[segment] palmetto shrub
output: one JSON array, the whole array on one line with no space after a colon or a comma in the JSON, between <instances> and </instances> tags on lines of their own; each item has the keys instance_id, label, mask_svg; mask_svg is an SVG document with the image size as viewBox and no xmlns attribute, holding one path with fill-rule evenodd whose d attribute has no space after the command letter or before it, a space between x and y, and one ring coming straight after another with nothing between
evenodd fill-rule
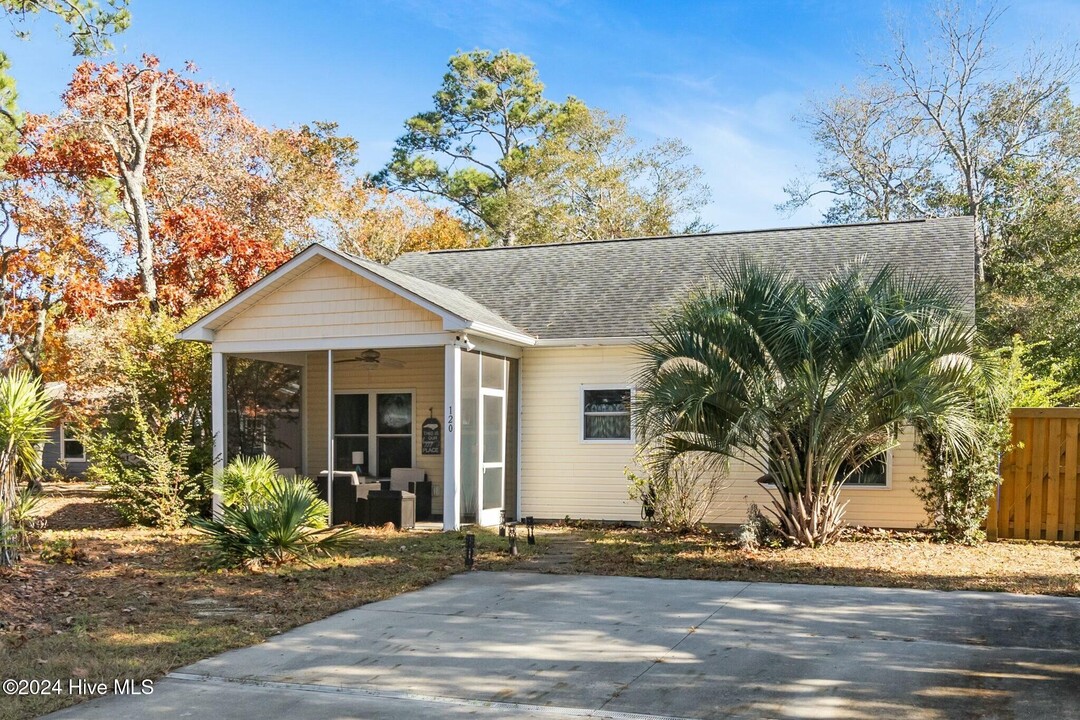
<instances>
[{"instance_id":1,"label":"palmetto shrub","mask_svg":"<svg viewBox=\"0 0 1080 720\"><path fill-rule=\"evenodd\" d=\"M637 381L635 412L641 444L650 448L651 471L662 477L686 453L709 457L719 469L731 461L747 462L761 473L780 535L792 545L818 546L838 537L845 505L839 496L843 482L894 445L903 426L933 427L941 443L960 452L979 440L973 400L982 374L980 359L973 352L973 319L964 313L962 299L939 283L898 273L888 266L873 272L861 263L843 267L812 283L745 261L717 268L715 283L698 291L659 324L641 348L644 359Z\"/></svg>"},{"instance_id":2,"label":"palmetto shrub","mask_svg":"<svg viewBox=\"0 0 1080 720\"><path fill-rule=\"evenodd\" d=\"M236 506L249 505L265 495L268 487L278 476L279 469L276 461L267 455L251 457L240 456L230 461L220 473L220 483L222 502L226 505Z\"/></svg>"},{"instance_id":3,"label":"palmetto shrub","mask_svg":"<svg viewBox=\"0 0 1080 720\"><path fill-rule=\"evenodd\" d=\"M193 519L194 526L205 535L214 552L214 561L216 565L258 567L265 564L276 565L297 561L309 563L318 558L347 550L356 539L356 529L350 526L327 528L328 504L320 498L312 481L304 477L287 478L276 476L263 484L245 500L223 504L220 520Z\"/></svg>"}]
</instances>

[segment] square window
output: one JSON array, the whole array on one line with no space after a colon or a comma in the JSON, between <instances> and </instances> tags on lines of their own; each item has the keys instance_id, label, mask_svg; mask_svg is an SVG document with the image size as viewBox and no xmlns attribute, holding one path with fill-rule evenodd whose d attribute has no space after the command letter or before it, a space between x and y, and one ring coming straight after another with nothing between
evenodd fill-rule
<instances>
[{"instance_id":1,"label":"square window","mask_svg":"<svg viewBox=\"0 0 1080 720\"><path fill-rule=\"evenodd\" d=\"M583 440L617 440L628 441L632 439L631 415L631 390L627 388L604 388L600 389L582 389L583 413Z\"/></svg>"}]
</instances>

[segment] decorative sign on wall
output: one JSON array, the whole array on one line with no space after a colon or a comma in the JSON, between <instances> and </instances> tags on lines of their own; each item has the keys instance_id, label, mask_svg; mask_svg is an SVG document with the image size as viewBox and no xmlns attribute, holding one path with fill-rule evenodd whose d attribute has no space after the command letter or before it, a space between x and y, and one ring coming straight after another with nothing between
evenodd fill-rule
<instances>
[{"instance_id":1,"label":"decorative sign on wall","mask_svg":"<svg viewBox=\"0 0 1080 720\"><path fill-rule=\"evenodd\" d=\"M423 421L421 428L422 440L422 455L437 455L441 454L441 425L438 419L433 416Z\"/></svg>"}]
</instances>

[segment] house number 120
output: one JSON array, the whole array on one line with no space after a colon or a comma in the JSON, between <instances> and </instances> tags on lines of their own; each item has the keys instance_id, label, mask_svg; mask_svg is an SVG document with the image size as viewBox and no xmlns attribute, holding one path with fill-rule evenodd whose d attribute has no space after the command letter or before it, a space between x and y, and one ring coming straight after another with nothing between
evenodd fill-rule
<instances>
[{"instance_id":1,"label":"house number 120","mask_svg":"<svg viewBox=\"0 0 1080 720\"><path fill-rule=\"evenodd\" d=\"M453 433L453 427L454 419L452 406L450 406L449 412L447 418L447 433Z\"/></svg>"}]
</instances>

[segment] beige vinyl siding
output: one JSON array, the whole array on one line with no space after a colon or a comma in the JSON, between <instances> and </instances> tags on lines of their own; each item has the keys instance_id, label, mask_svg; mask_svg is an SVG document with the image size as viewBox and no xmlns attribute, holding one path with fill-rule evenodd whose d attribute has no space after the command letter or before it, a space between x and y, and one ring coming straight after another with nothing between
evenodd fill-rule
<instances>
[{"instance_id":1,"label":"beige vinyl siding","mask_svg":"<svg viewBox=\"0 0 1080 720\"><path fill-rule=\"evenodd\" d=\"M913 437L908 432L900 438L900 444L891 451L888 487L859 487L845 488L841 493L842 501L848 502L844 518L848 524L891 528L913 528L926 521L926 514L921 503L912 491L912 477L924 474L921 462L914 450ZM745 521L747 505L751 502L757 503L762 510L772 506L769 493L756 482L762 473L746 463L733 462L724 487L710 511L707 522L723 524L737 524Z\"/></svg>"},{"instance_id":2,"label":"beige vinyl siding","mask_svg":"<svg viewBox=\"0 0 1080 720\"><path fill-rule=\"evenodd\" d=\"M522 514L551 519L572 518L639 521L640 506L629 499L624 469L633 461L633 444L583 442L581 438L581 386L630 384L639 363L632 347L587 347L583 348L531 348L524 351L522 362ZM927 519L921 504L911 491L911 476L923 474L921 464L914 451L910 435L904 435L900 445L892 451L890 487L845 489L841 496L848 501L846 520L851 524L896 528L913 528ZM761 474L745 463L733 463L724 489L710 510L707 522L733 524L745 522L747 503L754 502L765 508L769 503L768 493L755 482Z\"/></svg>"},{"instance_id":3,"label":"beige vinyl siding","mask_svg":"<svg viewBox=\"0 0 1080 720\"><path fill-rule=\"evenodd\" d=\"M436 348L381 349L382 358L398 360L405 364L401 369L383 366L372 367L364 363L336 363L334 367L334 389L338 393L386 390L413 392L413 444L414 466L424 469L436 488L436 497L440 498L443 476L443 455L421 455L420 425L432 412L442 421L444 398L444 350L441 346ZM325 470L327 462L327 358L325 352L310 352L307 357L306 398L307 467L309 473L314 474ZM354 353L347 351L335 351L335 359L343 359L359 354L359 350ZM441 513L441 499L435 503L434 512ZM445 448L445 427L442 441Z\"/></svg>"},{"instance_id":4,"label":"beige vinyl siding","mask_svg":"<svg viewBox=\"0 0 1080 720\"><path fill-rule=\"evenodd\" d=\"M629 499L624 469L632 460L635 451L632 443L583 442L581 436L581 385L624 384L629 388L636 361L629 347L590 347L585 348L524 349L521 365L522 387L522 408L521 481L522 515L553 519L566 517L617 520L639 520L639 507Z\"/></svg>"},{"instance_id":5,"label":"beige vinyl siding","mask_svg":"<svg viewBox=\"0 0 1080 720\"><path fill-rule=\"evenodd\" d=\"M330 261L324 259L312 264L311 269L250 307L216 332L215 342L299 339L317 339L360 336L402 335L441 332L443 328L442 320L434 314Z\"/></svg>"}]
</instances>

